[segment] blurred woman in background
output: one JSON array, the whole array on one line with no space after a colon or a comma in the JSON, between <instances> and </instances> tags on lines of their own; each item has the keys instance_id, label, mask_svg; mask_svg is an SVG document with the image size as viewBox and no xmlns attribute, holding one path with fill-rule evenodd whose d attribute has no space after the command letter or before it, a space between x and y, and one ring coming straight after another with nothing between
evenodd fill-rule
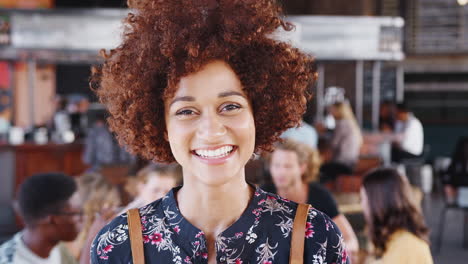
<instances>
[{"instance_id":1,"label":"blurred woman in background","mask_svg":"<svg viewBox=\"0 0 468 264\"><path fill-rule=\"evenodd\" d=\"M84 219L83 227L75 240L66 244L71 253L78 259L81 257L83 245L86 245L86 240L89 235L91 227L95 220L97 215L104 211L114 211L122 205L119 191L117 187L106 180L101 174L92 172L93 173L85 173L76 178L77 186L77 190L80 197L84 215ZM92 236L95 236L96 231L93 232ZM86 260L89 261L89 254Z\"/></svg>"},{"instance_id":2,"label":"blurred woman in background","mask_svg":"<svg viewBox=\"0 0 468 264\"><path fill-rule=\"evenodd\" d=\"M322 156L323 164L320 169L321 173L321 183L326 183L330 181L334 181L339 175L349 175L353 174L354 168L358 160L363 140L360 128L348 102L342 102L341 101L333 104L328 108L335 121L335 128L332 133L331 137L323 136L319 139L318 147Z\"/></svg>"},{"instance_id":3,"label":"blurred woman in background","mask_svg":"<svg viewBox=\"0 0 468 264\"><path fill-rule=\"evenodd\" d=\"M386 263L407 263L432 264L433 262L428 242L428 229L424 222L424 218L419 208L415 203L407 179L403 177L394 169L378 169L365 176L363 180L363 184L360 191L361 199L361 203L368 228L370 239L374 247L374 253L376 260L370 263L388 264Z\"/></svg>"},{"instance_id":4,"label":"blurred woman in background","mask_svg":"<svg viewBox=\"0 0 468 264\"><path fill-rule=\"evenodd\" d=\"M360 128L348 102L339 102L334 104L330 107L330 111L335 120L336 124L331 140L332 154L332 162L339 163L353 168L358 160L360 150L363 140Z\"/></svg>"}]
</instances>

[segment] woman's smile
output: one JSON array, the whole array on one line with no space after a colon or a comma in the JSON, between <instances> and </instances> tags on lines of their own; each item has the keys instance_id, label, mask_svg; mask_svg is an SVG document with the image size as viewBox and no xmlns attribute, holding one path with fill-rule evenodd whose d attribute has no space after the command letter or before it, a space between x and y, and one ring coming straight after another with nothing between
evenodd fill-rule
<instances>
[{"instance_id":1,"label":"woman's smile","mask_svg":"<svg viewBox=\"0 0 468 264\"><path fill-rule=\"evenodd\" d=\"M193 154L203 162L213 165L222 164L226 162L229 158L233 156L233 155L237 149L237 147L232 145L223 145L225 146L221 146L206 148L197 149L192 151Z\"/></svg>"}]
</instances>

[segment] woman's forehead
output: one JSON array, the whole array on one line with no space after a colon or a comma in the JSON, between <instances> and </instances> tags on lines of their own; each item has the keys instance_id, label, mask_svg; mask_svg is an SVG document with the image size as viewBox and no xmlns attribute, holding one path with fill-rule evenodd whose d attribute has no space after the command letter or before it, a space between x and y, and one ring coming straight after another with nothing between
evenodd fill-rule
<instances>
[{"instance_id":1,"label":"woman's forehead","mask_svg":"<svg viewBox=\"0 0 468 264\"><path fill-rule=\"evenodd\" d=\"M241 82L238 76L228 64L222 61L212 61L196 72L181 78L175 93L174 97L181 96L195 96L206 93L215 94L232 91L236 91L243 94Z\"/></svg>"}]
</instances>

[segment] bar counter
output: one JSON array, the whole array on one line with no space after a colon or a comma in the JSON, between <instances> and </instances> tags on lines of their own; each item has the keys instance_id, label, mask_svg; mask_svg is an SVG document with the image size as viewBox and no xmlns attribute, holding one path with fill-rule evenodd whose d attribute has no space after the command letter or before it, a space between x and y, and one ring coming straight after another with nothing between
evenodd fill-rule
<instances>
[{"instance_id":1,"label":"bar counter","mask_svg":"<svg viewBox=\"0 0 468 264\"><path fill-rule=\"evenodd\" d=\"M82 154L84 147L83 143L60 144L49 143L42 145L31 143L25 143L21 145L11 145L0 142L0 203L11 201L19 185L28 177L36 173L49 172L62 172L72 176L80 174L86 170L87 166L82 161Z\"/></svg>"}]
</instances>

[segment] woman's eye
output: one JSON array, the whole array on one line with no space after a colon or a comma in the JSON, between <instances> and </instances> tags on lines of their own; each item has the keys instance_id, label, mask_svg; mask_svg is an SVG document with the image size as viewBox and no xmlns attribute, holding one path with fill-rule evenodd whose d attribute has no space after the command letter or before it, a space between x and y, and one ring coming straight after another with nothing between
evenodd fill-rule
<instances>
[{"instance_id":1,"label":"woman's eye","mask_svg":"<svg viewBox=\"0 0 468 264\"><path fill-rule=\"evenodd\" d=\"M176 115L183 115L181 116L186 115L190 115L194 114L194 111L187 109L182 109L184 110L180 110L176 112Z\"/></svg>"},{"instance_id":2,"label":"woman's eye","mask_svg":"<svg viewBox=\"0 0 468 264\"><path fill-rule=\"evenodd\" d=\"M225 105L222 109L222 111L229 111L236 110L241 108L241 106L236 104L227 104L229 105Z\"/></svg>"}]
</instances>

